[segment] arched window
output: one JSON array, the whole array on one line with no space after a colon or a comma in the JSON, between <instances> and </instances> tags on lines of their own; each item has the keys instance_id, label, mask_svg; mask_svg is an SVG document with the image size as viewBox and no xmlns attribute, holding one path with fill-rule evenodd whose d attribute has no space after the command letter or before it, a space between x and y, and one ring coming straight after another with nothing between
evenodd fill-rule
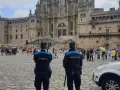
<instances>
[{"instance_id":1,"label":"arched window","mask_svg":"<svg viewBox=\"0 0 120 90\"><path fill-rule=\"evenodd\" d=\"M67 28L65 24L66 23L62 23L58 25L58 37L62 36L66 36L67 34Z\"/></svg>"}]
</instances>

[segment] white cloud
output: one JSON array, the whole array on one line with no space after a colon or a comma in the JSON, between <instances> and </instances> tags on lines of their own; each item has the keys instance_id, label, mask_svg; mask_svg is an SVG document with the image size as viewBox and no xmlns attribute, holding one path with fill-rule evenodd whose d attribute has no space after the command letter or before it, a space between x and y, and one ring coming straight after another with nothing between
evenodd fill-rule
<instances>
[{"instance_id":1,"label":"white cloud","mask_svg":"<svg viewBox=\"0 0 120 90\"><path fill-rule=\"evenodd\" d=\"M95 0L95 7L100 8L104 8L105 10L109 10L109 8L115 7L117 10L118 6L118 1L120 0Z\"/></svg>"},{"instance_id":2,"label":"white cloud","mask_svg":"<svg viewBox=\"0 0 120 90\"><path fill-rule=\"evenodd\" d=\"M15 13L10 17L24 17L29 16L29 10L19 10L15 11Z\"/></svg>"},{"instance_id":3,"label":"white cloud","mask_svg":"<svg viewBox=\"0 0 120 90\"><path fill-rule=\"evenodd\" d=\"M0 0L0 7L4 7L17 8L22 8L30 4L33 6L34 6L34 4L38 1L36 0Z\"/></svg>"}]
</instances>

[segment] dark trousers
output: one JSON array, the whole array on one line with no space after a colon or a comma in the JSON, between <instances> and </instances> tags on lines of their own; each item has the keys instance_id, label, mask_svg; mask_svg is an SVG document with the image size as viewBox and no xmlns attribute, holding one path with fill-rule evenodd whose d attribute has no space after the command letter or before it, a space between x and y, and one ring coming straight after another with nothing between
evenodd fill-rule
<instances>
[{"instance_id":1,"label":"dark trousers","mask_svg":"<svg viewBox=\"0 0 120 90\"><path fill-rule=\"evenodd\" d=\"M46 74L48 73L38 73L40 74L36 74L35 79L35 84L34 82L36 89L37 90L41 90L41 86L43 82L43 90L49 90L49 81L50 77Z\"/></svg>"},{"instance_id":2,"label":"dark trousers","mask_svg":"<svg viewBox=\"0 0 120 90\"><path fill-rule=\"evenodd\" d=\"M73 72L75 73L71 72L67 71L69 72L65 72L67 73L67 82L68 90L73 90L73 82L74 82L76 90L80 90L81 82L81 75L79 71Z\"/></svg>"},{"instance_id":3,"label":"dark trousers","mask_svg":"<svg viewBox=\"0 0 120 90\"><path fill-rule=\"evenodd\" d=\"M97 59L100 59L100 55L97 55Z\"/></svg>"},{"instance_id":4,"label":"dark trousers","mask_svg":"<svg viewBox=\"0 0 120 90\"><path fill-rule=\"evenodd\" d=\"M90 61L93 61L93 55L91 53L90 57Z\"/></svg>"}]
</instances>

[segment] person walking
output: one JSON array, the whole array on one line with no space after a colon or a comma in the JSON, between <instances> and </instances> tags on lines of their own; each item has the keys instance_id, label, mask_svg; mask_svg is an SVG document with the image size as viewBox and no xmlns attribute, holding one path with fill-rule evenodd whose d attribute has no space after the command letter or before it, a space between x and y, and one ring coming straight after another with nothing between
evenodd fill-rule
<instances>
[{"instance_id":1,"label":"person walking","mask_svg":"<svg viewBox=\"0 0 120 90\"><path fill-rule=\"evenodd\" d=\"M107 51L102 51L101 58L102 56L102 60L105 60L105 52Z\"/></svg>"},{"instance_id":2,"label":"person walking","mask_svg":"<svg viewBox=\"0 0 120 90\"><path fill-rule=\"evenodd\" d=\"M100 59L100 50L98 48L96 52L97 56L97 59Z\"/></svg>"},{"instance_id":3,"label":"person walking","mask_svg":"<svg viewBox=\"0 0 120 90\"><path fill-rule=\"evenodd\" d=\"M63 61L63 66L65 69L65 70L67 77L67 82L68 90L73 90L73 80L75 85L76 90L80 90L81 82L82 67L83 63L83 59L80 52L78 52L75 48L75 41L74 43L73 41L69 43L70 50L67 52L65 54Z\"/></svg>"},{"instance_id":4,"label":"person walking","mask_svg":"<svg viewBox=\"0 0 120 90\"><path fill-rule=\"evenodd\" d=\"M2 45L1 50L1 56L3 56L4 51L4 47Z\"/></svg>"},{"instance_id":5,"label":"person walking","mask_svg":"<svg viewBox=\"0 0 120 90\"><path fill-rule=\"evenodd\" d=\"M107 55L107 60L112 60L111 51L111 50L106 51L108 52Z\"/></svg>"},{"instance_id":6,"label":"person walking","mask_svg":"<svg viewBox=\"0 0 120 90\"><path fill-rule=\"evenodd\" d=\"M120 50L118 50L118 57L120 61Z\"/></svg>"},{"instance_id":7,"label":"person walking","mask_svg":"<svg viewBox=\"0 0 120 90\"><path fill-rule=\"evenodd\" d=\"M87 61L90 61L90 53L88 48L86 55L87 59Z\"/></svg>"},{"instance_id":8,"label":"person walking","mask_svg":"<svg viewBox=\"0 0 120 90\"><path fill-rule=\"evenodd\" d=\"M35 53L34 57L34 61L36 65L34 72L35 72L35 82L34 82L36 90L41 90L41 85L43 82L43 90L49 90L49 86L50 80L49 82L52 72L52 71L50 67L50 64L52 60L52 55L49 51L48 53L46 49L47 43L46 42L42 42L41 45L41 51L36 53Z\"/></svg>"},{"instance_id":9,"label":"person walking","mask_svg":"<svg viewBox=\"0 0 120 90\"><path fill-rule=\"evenodd\" d=\"M112 57L112 61L115 61L115 57L116 51L113 49L111 52Z\"/></svg>"},{"instance_id":10,"label":"person walking","mask_svg":"<svg viewBox=\"0 0 120 90\"><path fill-rule=\"evenodd\" d=\"M93 49L90 49L90 58L89 56L90 61L94 61L93 58L94 60L93 56L93 52L94 53Z\"/></svg>"}]
</instances>

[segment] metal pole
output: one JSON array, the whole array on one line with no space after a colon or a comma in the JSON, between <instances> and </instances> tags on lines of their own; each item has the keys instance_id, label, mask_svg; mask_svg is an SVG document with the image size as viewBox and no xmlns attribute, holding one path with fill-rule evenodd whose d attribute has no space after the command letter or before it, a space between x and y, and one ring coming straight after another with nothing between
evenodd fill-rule
<instances>
[{"instance_id":1,"label":"metal pole","mask_svg":"<svg viewBox=\"0 0 120 90\"><path fill-rule=\"evenodd\" d=\"M66 82L67 75L65 74L64 84L64 88L65 88Z\"/></svg>"}]
</instances>

